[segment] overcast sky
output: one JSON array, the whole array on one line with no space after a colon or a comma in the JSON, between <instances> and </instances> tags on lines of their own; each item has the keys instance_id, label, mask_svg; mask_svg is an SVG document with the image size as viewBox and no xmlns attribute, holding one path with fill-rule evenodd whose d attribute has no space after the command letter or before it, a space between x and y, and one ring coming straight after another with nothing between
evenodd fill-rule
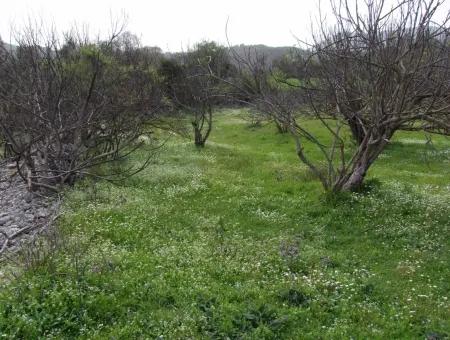
<instances>
[{"instance_id":1,"label":"overcast sky","mask_svg":"<svg viewBox=\"0 0 450 340\"><path fill-rule=\"evenodd\" d=\"M5 41L9 41L11 23L19 29L30 18L40 17L49 23L53 23L58 30L66 30L74 23L87 24L92 32L97 33L102 30L105 34L111 23L111 14L117 18L123 11L128 17L127 29L140 37L144 45L158 46L167 51L178 51L204 39L226 43L225 30L227 18L229 18L228 33L231 44L264 44L272 46L292 46L296 42L294 35L307 39L310 33L310 18L317 15L318 4L317 0L196 0L37 0L0 0L0 34ZM448 11L450 1L446 2L446 11Z\"/></svg>"}]
</instances>

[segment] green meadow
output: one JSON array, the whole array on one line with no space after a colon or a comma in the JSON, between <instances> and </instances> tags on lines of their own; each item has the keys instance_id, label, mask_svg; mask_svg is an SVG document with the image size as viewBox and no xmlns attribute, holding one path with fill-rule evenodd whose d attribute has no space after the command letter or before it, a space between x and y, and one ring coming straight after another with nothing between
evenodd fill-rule
<instances>
[{"instance_id":1,"label":"green meadow","mask_svg":"<svg viewBox=\"0 0 450 340\"><path fill-rule=\"evenodd\" d=\"M214 127L204 149L195 148L191 140L159 134L164 146L155 151L147 145L127 162L139 162L154 152L150 167L121 183L85 179L65 192L61 214L56 231L42 240L41 246L27 252L15 263L0 268L0 338L171 339L444 339L450 335L450 140L436 135L430 144L422 133L400 132L370 170L365 187L361 192L336 195L325 194L318 180L298 161L292 136L277 133L275 126L249 127L240 110L223 110L215 116ZM303 121L315 134L325 133L316 121Z\"/></svg>"}]
</instances>

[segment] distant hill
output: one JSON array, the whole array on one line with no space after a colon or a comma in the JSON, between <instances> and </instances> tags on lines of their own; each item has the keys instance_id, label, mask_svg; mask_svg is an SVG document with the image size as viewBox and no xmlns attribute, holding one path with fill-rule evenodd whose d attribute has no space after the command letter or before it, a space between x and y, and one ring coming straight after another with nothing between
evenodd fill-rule
<instances>
[{"instance_id":1,"label":"distant hill","mask_svg":"<svg viewBox=\"0 0 450 340\"><path fill-rule=\"evenodd\" d=\"M253 58L257 55L264 55L268 64L272 64L276 60L290 53L294 52L299 53L303 53L302 50L295 47L277 47L267 46L262 44L252 45L247 45L242 44L229 47L230 54L236 54L240 57L245 58L249 55ZM148 51L152 51L155 53L160 53L167 57L175 57L181 53L179 52L172 53L170 52L164 52L158 47L151 46L153 47L147 47ZM14 51L18 46L13 45L3 42L5 48Z\"/></svg>"},{"instance_id":2,"label":"distant hill","mask_svg":"<svg viewBox=\"0 0 450 340\"><path fill-rule=\"evenodd\" d=\"M241 44L241 45L232 46L230 49L234 51L237 55L241 57L245 57L249 55L253 57L256 55L264 55L268 64L272 64L274 60L276 60L294 51L300 53L301 53L301 50L295 47L273 47L260 44L256 45L245 45Z\"/></svg>"},{"instance_id":3,"label":"distant hill","mask_svg":"<svg viewBox=\"0 0 450 340\"><path fill-rule=\"evenodd\" d=\"M228 48L232 57L231 60L237 62L233 56L234 55L239 57L245 59L249 56L253 58L257 55L264 55L266 59L266 62L270 65L276 60L288 54L293 52L298 53L305 53L301 49L294 47L277 47L267 46L262 44L252 45L248 45L240 44ZM180 55L180 52L167 52L162 54L170 59L171 57L175 58Z\"/></svg>"}]
</instances>

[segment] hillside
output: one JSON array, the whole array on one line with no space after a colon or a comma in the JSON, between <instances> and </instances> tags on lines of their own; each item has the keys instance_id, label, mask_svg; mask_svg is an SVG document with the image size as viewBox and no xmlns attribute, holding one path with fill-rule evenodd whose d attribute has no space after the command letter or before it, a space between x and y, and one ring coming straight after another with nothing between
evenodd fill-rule
<instances>
[{"instance_id":1,"label":"hillside","mask_svg":"<svg viewBox=\"0 0 450 340\"><path fill-rule=\"evenodd\" d=\"M240 56L243 57L247 56L250 52L250 56L254 57L256 55L263 55L266 57L266 61L270 64L275 60L279 59L284 56L292 52L301 53L300 49L293 47L274 47L263 45L244 45L240 45L232 46L231 49Z\"/></svg>"}]
</instances>

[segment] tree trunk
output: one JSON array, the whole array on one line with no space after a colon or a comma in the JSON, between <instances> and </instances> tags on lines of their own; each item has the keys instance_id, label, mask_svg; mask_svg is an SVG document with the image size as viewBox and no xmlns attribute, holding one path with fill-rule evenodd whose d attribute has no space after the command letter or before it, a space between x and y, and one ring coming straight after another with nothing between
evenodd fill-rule
<instances>
[{"instance_id":1,"label":"tree trunk","mask_svg":"<svg viewBox=\"0 0 450 340\"><path fill-rule=\"evenodd\" d=\"M202 135L200 129L199 130L198 126L194 125L194 144L199 147L204 147L205 143L205 142Z\"/></svg>"},{"instance_id":2,"label":"tree trunk","mask_svg":"<svg viewBox=\"0 0 450 340\"><path fill-rule=\"evenodd\" d=\"M359 145L363 142L365 135L365 134L364 130L361 124L354 118L350 119L347 120L347 121L349 125L353 138L358 145Z\"/></svg>"},{"instance_id":3,"label":"tree trunk","mask_svg":"<svg viewBox=\"0 0 450 340\"><path fill-rule=\"evenodd\" d=\"M371 165L367 163L369 162L362 161L355 166L352 171L349 175L347 180L343 183L342 188L341 190L348 191L355 191L361 188L365 178L367 171L370 166Z\"/></svg>"},{"instance_id":4,"label":"tree trunk","mask_svg":"<svg viewBox=\"0 0 450 340\"><path fill-rule=\"evenodd\" d=\"M13 157L14 153L13 147L11 143L7 142L5 142L4 147L4 158L8 158Z\"/></svg>"},{"instance_id":5,"label":"tree trunk","mask_svg":"<svg viewBox=\"0 0 450 340\"><path fill-rule=\"evenodd\" d=\"M279 120L275 119L275 122L278 132L282 134L287 133L289 130L289 125L284 122L280 122Z\"/></svg>"},{"instance_id":6,"label":"tree trunk","mask_svg":"<svg viewBox=\"0 0 450 340\"><path fill-rule=\"evenodd\" d=\"M359 149L353 160L351 168L336 181L333 187L333 191L354 191L361 188L368 170L373 163L375 161L385 148L393 134L391 131L387 131L380 137L376 138L372 136L365 136L363 140L359 145Z\"/></svg>"},{"instance_id":7,"label":"tree trunk","mask_svg":"<svg viewBox=\"0 0 450 340\"><path fill-rule=\"evenodd\" d=\"M204 147L212 129L212 112L211 108L207 108L201 113L201 117L199 120L197 115L194 121L192 121L192 125L194 130L194 142L196 146L200 147ZM206 124L206 130L203 135L205 129L205 122Z\"/></svg>"},{"instance_id":8,"label":"tree trunk","mask_svg":"<svg viewBox=\"0 0 450 340\"><path fill-rule=\"evenodd\" d=\"M33 159L31 155L27 155L26 154L24 163L25 167L25 176L27 184L28 190L31 191L35 191L36 189L36 184L38 183L35 183L36 173L35 164Z\"/></svg>"}]
</instances>

